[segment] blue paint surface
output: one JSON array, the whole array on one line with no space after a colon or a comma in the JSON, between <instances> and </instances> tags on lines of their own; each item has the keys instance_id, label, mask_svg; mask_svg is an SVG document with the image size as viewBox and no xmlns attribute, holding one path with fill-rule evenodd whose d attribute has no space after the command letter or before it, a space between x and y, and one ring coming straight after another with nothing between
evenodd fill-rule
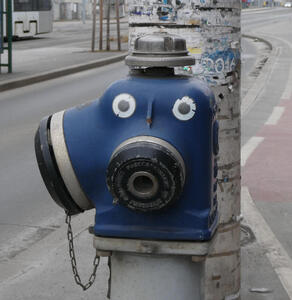
<instances>
[{"instance_id":1,"label":"blue paint surface","mask_svg":"<svg viewBox=\"0 0 292 300\"><path fill-rule=\"evenodd\" d=\"M96 235L112 237L118 237L171 240L206 240L210 239L216 228L218 222L217 205L215 191L216 179L214 175L215 158L214 153L214 141L218 140L213 134L215 119L215 105L214 96L208 87L203 82L190 78L171 77L167 78L150 78L130 76L128 78L115 82L108 88L100 99L86 105L73 108L65 112L64 121L64 134L70 158L77 177L85 193L96 206L96 214L94 230ZM172 144L180 153L184 160L186 167L186 180L183 192L179 200L172 205L163 210L154 212L136 212L118 204L114 206L112 197L106 186L106 171L112 154L116 147L129 138L146 135L160 138ZM123 119L118 117L113 113L112 104L115 97L122 93L128 93L136 99L136 110L131 117ZM193 118L188 121L181 121L175 118L171 110L176 100L185 96L192 98L196 104L196 112ZM151 112L152 122L150 127L146 120Z\"/></svg>"},{"instance_id":2,"label":"blue paint surface","mask_svg":"<svg viewBox=\"0 0 292 300\"><path fill-rule=\"evenodd\" d=\"M210 52L205 52L202 57L202 63L204 68L210 73L221 73L225 72L225 73L234 71L235 68L238 63L240 56L239 52L232 49L226 49L224 50L217 50L213 52L209 53Z\"/></svg>"}]
</instances>

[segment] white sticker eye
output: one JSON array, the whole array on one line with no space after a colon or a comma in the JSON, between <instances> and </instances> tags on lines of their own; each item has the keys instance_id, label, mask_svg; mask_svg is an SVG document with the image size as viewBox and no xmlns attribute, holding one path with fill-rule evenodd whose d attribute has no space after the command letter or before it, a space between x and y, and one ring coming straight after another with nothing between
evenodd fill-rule
<instances>
[{"instance_id":1,"label":"white sticker eye","mask_svg":"<svg viewBox=\"0 0 292 300\"><path fill-rule=\"evenodd\" d=\"M112 106L114 114L119 117L122 118L127 118L131 116L135 111L136 107L136 102L134 97L128 94L124 93L122 94L120 94L114 98Z\"/></svg>"},{"instance_id":2,"label":"white sticker eye","mask_svg":"<svg viewBox=\"0 0 292 300\"><path fill-rule=\"evenodd\" d=\"M189 120L195 115L196 109L196 105L193 99L192 99L187 96L186 96L181 99L177 99L173 107L172 111L175 117L179 120L185 121Z\"/></svg>"}]
</instances>

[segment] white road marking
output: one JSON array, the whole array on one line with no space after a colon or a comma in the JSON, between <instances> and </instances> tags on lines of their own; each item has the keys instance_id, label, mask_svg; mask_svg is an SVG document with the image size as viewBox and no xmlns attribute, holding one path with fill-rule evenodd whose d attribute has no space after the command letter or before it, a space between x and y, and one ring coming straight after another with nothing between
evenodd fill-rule
<instances>
[{"instance_id":1,"label":"white road marking","mask_svg":"<svg viewBox=\"0 0 292 300\"><path fill-rule=\"evenodd\" d=\"M276 237L261 214L258 210L251 196L247 187L242 187L242 196L241 207L244 218L252 229L260 246L265 250L266 255L279 278L282 284L288 295L290 300L292 300L292 261L286 251Z\"/></svg>"},{"instance_id":2,"label":"white road marking","mask_svg":"<svg viewBox=\"0 0 292 300\"><path fill-rule=\"evenodd\" d=\"M255 8L251 10L249 9L245 9L247 10L243 9L242 11L242 15L258 14L266 13L270 13L272 12L271 8Z\"/></svg>"},{"instance_id":3,"label":"white road marking","mask_svg":"<svg viewBox=\"0 0 292 300\"><path fill-rule=\"evenodd\" d=\"M266 122L265 125L276 125L281 117L285 110L285 107L277 106L273 109L272 113Z\"/></svg>"},{"instance_id":4,"label":"white road marking","mask_svg":"<svg viewBox=\"0 0 292 300\"><path fill-rule=\"evenodd\" d=\"M283 99L290 100L292 96L292 67L290 67L290 70L288 80L286 84L286 87L281 97L281 99ZM291 43L290 45L289 44L291 50Z\"/></svg>"},{"instance_id":5,"label":"white road marking","mask_svg":"<svg viewBox=\"0 0 292 300\"><path fill-rule=\"evenodd\" d=\"M250 138L246 144L241 148L241 166L244 167L249 157L257 147L264 139L264 137L255 137L257 136Z\"/></svg>"}]
</instances>

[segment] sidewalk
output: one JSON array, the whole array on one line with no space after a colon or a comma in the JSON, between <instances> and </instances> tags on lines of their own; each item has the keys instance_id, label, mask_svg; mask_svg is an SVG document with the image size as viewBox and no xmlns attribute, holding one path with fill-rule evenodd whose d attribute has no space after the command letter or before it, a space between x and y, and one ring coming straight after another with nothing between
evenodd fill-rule
<instances>
[{"instance_id":1,"label":"sidewalk","mask_svg":"<svg viewBox=\"0 0 292 300\"><path fill-rule=\"evenodd\" d=\"M49 236L33 246L30 250L21 253L12 260L5 262L0 262L1 273L0 276L0 300L56 300L60 299L69 300L106 300L109 271L106 258L102 258L99 266L95 283L88 291L84 292L74 282L68 251L68 244L66 236L66 226L64 225ZM265 250L261 248L255 239L252 233L248 231L247 226L242 231L242 248L241 255L242 277L241 300L289 300L278 278L265 255ZM92 263L94 256L94 250L92 246L92 236L88 233L87 228L94 219L93 211L90 211L73 218L72 224L75 236L75 244L77 262L82 280L86 281L88 278L92 269ZM246 194L242 193L242 202L246 202ZM11 278L5 281L5 277ZM188 299L176 299L179 300L190 300ZM246 225L244 220L243 224Z\"/></svg>"},{"instance_id":2,"label":"sidewalk","mask_svg":"<svg viewBox=\"0 0 292 300\"><path fill-rule=\"evenodd\" d=\"M244 12L253 12L257 11L270 10L275 8L277 7L248 7L250 8L245 8L241 10Z\"/></svg>"},{"instance_id":3,"label":"sidewalk","mask_svg":"<svg viewBox=\"0 0 292 300\"><path fill-rule=\"evenodd\" d=\"M121 45L122 51L117 51L116 34L111 27L110 42L111 51L98 51L99 41L97 36L95 43L96 52L91 52L91 21L84 24L80 22L58 22L54 23L54 31L49 34L41 35L37 38L30 40L15 41L13 44L13 74L6 74L6 68L2 68L2 74L0 74L0 91L11 89L46 80L55 78L84 70L93 68L118 61L123 60L127 53L128 44L127 41L127 20L123 20L121 24L126 28L121 28ZM105 49L107 41L103 40L103 48ZM2 58L3 63L6 59L5 53ZM114 21L110 25L115 26Z\"/></svg>"}]
</instances>

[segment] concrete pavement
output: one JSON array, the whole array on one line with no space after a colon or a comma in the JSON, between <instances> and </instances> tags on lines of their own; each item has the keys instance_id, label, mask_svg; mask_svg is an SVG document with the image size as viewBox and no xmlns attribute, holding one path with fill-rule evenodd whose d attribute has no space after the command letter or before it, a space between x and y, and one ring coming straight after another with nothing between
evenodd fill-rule
<instances>
[{"instance_id":1,"label":"concrete pavement","mask_svg":"<svg viewBox=\"0 0 292 300\"><path fill-rule=\"evenodd\" d=\"M13 44L13 74L6 74L6 69L2 68L2 74L0 74L0 91L7 90L47 80L101 66L123 60L127 53L128 44L127 41L128 29L127 24L128 20L124 17L121 24L121 31L122 51L117 51L116 33L115 22L111 22L111 32L110 34L111 40L110 44L112 51L98 51L98 43L99 37L96 37L95 52L91 52L91 21L84 24L80 22L58 22L54 23L54 31L49 34L41 35L36 39L15 41ZM5 52L2 56L3 63L7 58ZM104 39L103 47L105 50L106 44Z\"/></svg>"}]
</instances>

